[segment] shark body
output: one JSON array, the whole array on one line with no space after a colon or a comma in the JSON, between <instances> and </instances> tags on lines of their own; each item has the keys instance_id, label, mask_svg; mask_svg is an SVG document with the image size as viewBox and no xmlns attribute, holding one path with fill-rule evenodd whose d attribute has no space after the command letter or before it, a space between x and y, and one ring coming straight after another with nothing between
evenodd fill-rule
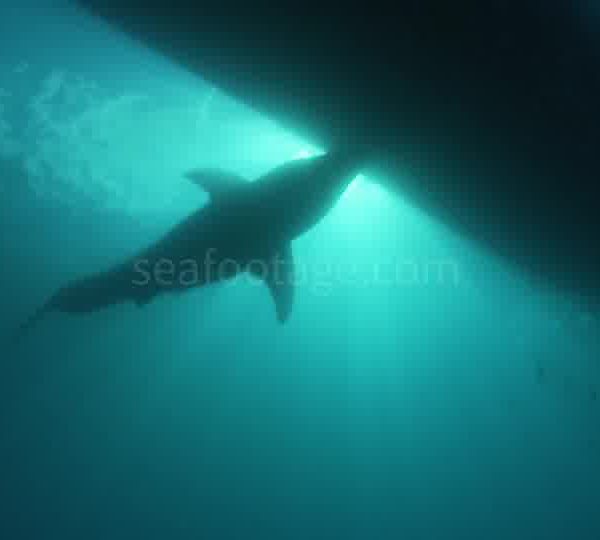
<instances>
[{"instance_id":1,"label":"shark body","mask_svg":"<svg viewBox=\"0 0 600 540\"><path fill-rule=\"evenodd\" d=\"M21 338L45 316L53 312L76 314L93 312L118 303L131 302L144 306L163 293L173 293L230 279L243 272L248 272L262 279L268 287L274 300L278 319L283 324L291 314L294 295L294 265L291 242L315 226L331 209L358 173L363 163L355 154L333 152L318 157L287 162L251 183L234 174L218 170L200 169L188 172L186 176L210 194L210 202L177 225L158 241L121 263L107 270L70 283L60 289L16 331L15 338Z\"/></svg>"}]
</instances>

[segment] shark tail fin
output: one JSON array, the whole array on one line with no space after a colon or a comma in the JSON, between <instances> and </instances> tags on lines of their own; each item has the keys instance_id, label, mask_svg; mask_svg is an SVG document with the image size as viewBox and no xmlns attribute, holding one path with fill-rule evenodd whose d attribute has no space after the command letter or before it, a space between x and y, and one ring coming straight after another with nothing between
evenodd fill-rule
<instances>
[{"instance_id":1,"label":"shark tail fin","mask_svg":"<svg viewBox=\"0 0 600 540\"><path fill-rule=\"evenodd\" d=\"M22 343L27 338L31 332L38 324L52 309L49 302L41 307L15 329L9 338L8 343L9 347L15 347Z\"/></svg>"}]
</instances>

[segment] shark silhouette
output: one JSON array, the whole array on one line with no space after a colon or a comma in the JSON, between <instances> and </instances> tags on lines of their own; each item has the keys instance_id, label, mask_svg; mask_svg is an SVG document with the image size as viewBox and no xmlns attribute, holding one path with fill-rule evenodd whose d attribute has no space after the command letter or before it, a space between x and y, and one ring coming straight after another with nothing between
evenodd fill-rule
<instances>
[{"instance_id":1,"label":"shark silhouette","mask_svg":"<svg viewBox=\"0 0 600 540\"><path fill-rule=\"evenodd\" d=\"M272 170L252 183L235 174L213 169L197 169L184 175L210 195L210 202L177 225L157 242L108 270L73 282L60 289L26 321L17 329L13 341L19 340L49 313L60 312L74 314L89 313L123 302L132 302L142 307L161 294L177 292L230 279L243 272L247 272L263 280L271 292L279 321L284 323L291 314L294 295L294 265L291 242L314 226L326 215L356 176L364 163L358 152L332 152L321 156L288 162Z\"/></svg>"}]
</instances>

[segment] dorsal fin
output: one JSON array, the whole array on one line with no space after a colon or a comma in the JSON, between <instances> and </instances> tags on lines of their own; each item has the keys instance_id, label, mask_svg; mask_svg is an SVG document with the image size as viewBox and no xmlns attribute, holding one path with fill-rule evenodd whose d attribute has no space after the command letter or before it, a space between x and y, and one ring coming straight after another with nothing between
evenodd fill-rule
<instances>
[{"instance_id":1,"label":"dorsal fin","mask_svg":"<svg viewBox=\"0 0 600 540\"><path fill-rule=\"evenodd\" d=\"M185 173L184 176L207 192L213 200L217 200L221 198L225 195L248 184L247 180L239 175L218 169L195 169Z\"/></svg>"}]
</instances>

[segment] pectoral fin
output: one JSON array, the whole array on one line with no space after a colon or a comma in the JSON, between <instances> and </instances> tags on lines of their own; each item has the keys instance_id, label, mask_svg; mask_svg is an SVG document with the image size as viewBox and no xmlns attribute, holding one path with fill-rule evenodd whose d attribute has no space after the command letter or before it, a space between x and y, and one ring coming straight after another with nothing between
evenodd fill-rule
<instances>
[{"instance_id":1,"label":"pectoral fin","mask_svg":"<svg viewBox=\"0 0 600 540\"><path fill-rule=\"evenodd\" d=\"M213 200L217 200L237 189L242 188L249 183L246 179L233 173L217 169L196 169L186 172L184 176L207 192Z\"/></svg>"},{"instance_id":2,"label":"pectoral fin","mask_svg":"<svg viewBox=\"0 0 600 540\"><path fill-rule=\"evenodd\" d=\"M290 244L289 243L286 247L278 251L268 262L266 267L267 273L259 276L264 280L270 291L275 304L278 321L285 324L291 314L294 297L294 262Z\"/></svg>"}]
</instances>

